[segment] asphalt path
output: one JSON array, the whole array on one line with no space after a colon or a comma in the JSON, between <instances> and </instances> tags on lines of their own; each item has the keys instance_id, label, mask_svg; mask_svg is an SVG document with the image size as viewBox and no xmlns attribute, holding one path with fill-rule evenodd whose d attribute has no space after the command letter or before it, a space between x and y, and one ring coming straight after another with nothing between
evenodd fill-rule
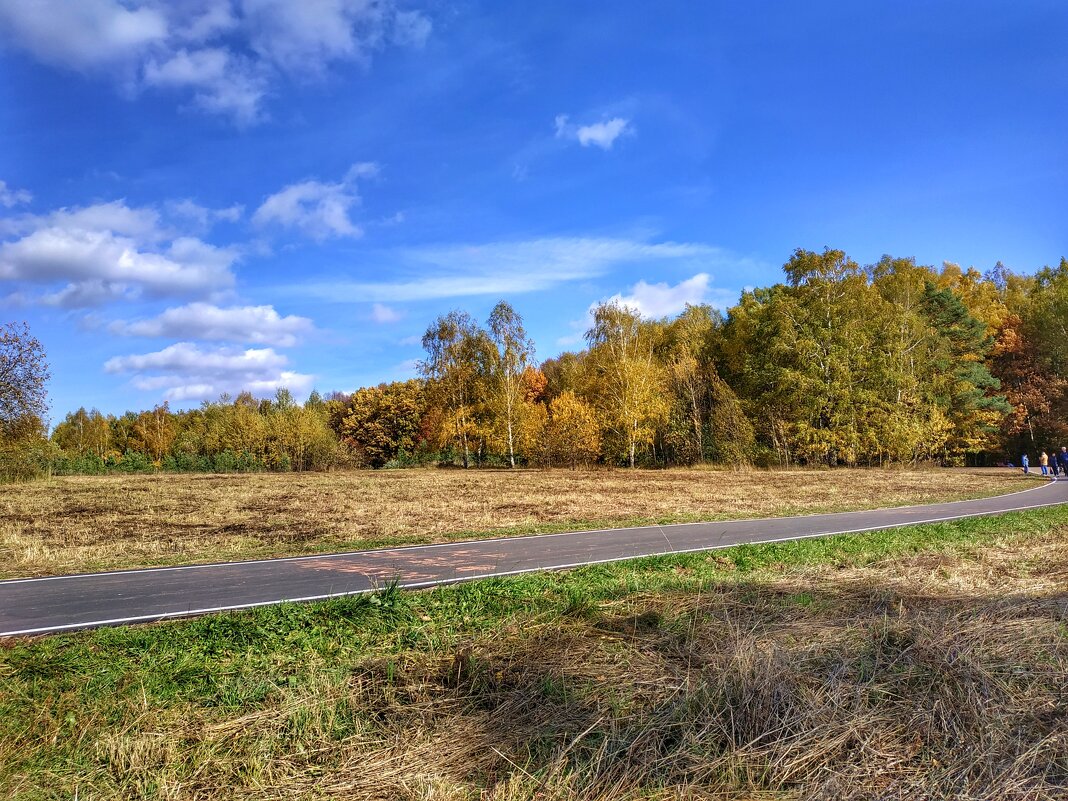
<instances>
[{"instance_id":1,"label":"asphalt path","mask_svg":"<svg viewBox=\"0 0 1068 801\"><path fill-rule=\"evenodd\" d=\"M639 527L469 541L312 556L0 581L0 637L38 634L181 617L293 601L308 601L373 591L393 581L408 589L544 570L553 570L641 557L719 549L747 543L770 543L999 514L1068 503L1068 480L1056 480L1010 494L981 499L936 504L806 516Z\"/></svg>"}]
</instances>

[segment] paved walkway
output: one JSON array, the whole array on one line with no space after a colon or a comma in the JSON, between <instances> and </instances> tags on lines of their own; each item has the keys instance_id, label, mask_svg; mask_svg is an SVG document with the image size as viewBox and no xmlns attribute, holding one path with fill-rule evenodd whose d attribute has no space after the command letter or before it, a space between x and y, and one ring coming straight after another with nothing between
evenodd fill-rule
<instances>
[{"instance_id":1,"label":"paved walkway","mask_svg":"<svg viewBox=\"0 0 1068 801\"><path fill-rule=\"evenodd\" d=\"M2 581L0 585L0 636L24 635L164 619L292 601L307 601L371 591L396 579L406 589L542 570L560 569L639 557L709 550L747 543L768 543L997 514L1068 503L1068 480L1059 480L1007 495L968 501L822 515L642 527L472 541L303 557Z\"/></svg>"}]
</instances>

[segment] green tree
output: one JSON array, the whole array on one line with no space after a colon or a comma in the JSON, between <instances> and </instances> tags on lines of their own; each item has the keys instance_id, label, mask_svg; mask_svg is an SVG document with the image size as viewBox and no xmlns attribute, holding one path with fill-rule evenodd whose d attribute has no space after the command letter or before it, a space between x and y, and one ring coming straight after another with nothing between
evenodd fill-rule
<instances>
[{"instance_id":1,"label":"green tree","mask_svg":"<svg viewBox=\"0 0 1068 801\"><path fill-rule=\"evenodd\" d=\"M966 454L981 451L990 444L1010 409L1004 397L997 393L1001 383L990 373L985 361L993 348L994 339L984 322L971 315L961 298L950 288L940 289L930 282L926 287L922 310L938 335L938 343L933 355L936 378L933 388L933 395L953 426L945 448L946 461L957 461Z\"/></svg>"},{"instance_id":2,"label":"green tree","mask_svg":"<svg viewBox=\"0 0 1068 801\"><path fill-rule=\"evenodd\" d=\"M720 376L717 351L722 342L723 319L721 314L709 306L689 306L675 319L664 326L659 358L665 366L672 397L671 411L664 434L664 451L670 461L687 464L711 459L733 463L743 463L752 459L753 427L738 425L744 416L737 397Z\"/></svg>"}]
</instances>

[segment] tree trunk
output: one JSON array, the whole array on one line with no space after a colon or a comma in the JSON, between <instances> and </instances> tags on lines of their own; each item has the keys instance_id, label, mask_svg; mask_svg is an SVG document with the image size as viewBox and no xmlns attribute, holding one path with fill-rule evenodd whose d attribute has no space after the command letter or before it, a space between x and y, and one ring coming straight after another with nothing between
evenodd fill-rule
<instances>
[{"instance_id":1,"label":"tree trunk","mask_svg":"<svg viewBox=\"0 0 1068 801\"><path fill-rule=\"evenodd\" d=\"M629 449L629 466L632 470L635 466L635 456L636 444L634 435L633 430L630 438Z\"/></svg>"}]
</instances>

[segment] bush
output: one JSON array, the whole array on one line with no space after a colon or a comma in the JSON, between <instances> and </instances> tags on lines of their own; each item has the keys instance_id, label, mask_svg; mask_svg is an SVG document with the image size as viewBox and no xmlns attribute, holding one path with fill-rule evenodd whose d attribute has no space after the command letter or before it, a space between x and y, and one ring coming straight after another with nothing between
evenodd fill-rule
<instances>
[{"instance_id":1,"label":"bush","mask_svg":"<svg viewBox=\"0 0 1068 801\"><path fill-rule=\"evenodd\" d=\"M223 473L236 472L238 468L238 459L236 454L232 450L227 449L215 455L213 461L213 471L219 473Z\"/></svg>"},{"instance_id":2,"label":"bush","mask_svg":"<svg viewBox=\"0 0 1068 801\"><path fill-rule=\"evenodd\" d=\"M36 440L7 442L0 440L0 483L8 483L30 481L48 475L52 468L53 449L48 440Z\"/></svg>"},{"instance_id":3,"label":"bush","mask_svg":"<svg viewBox=\"0 0 1068 801\"><path fill-rule=\"evenodd\" d=\"M105 473L108 466L106 460L96 454L74 455L68 455L60 451L52 460L52 472L57 475L97 475Z\"/></svg>"},{"instance_id":4,"label":"bush","mask_svg":"<svg viewBox=\"0 0 1068 801\"><path fill-rule=\"evenodd\" d=\"M130 473L145 473L154 472L156 468L149 456L139 451L127 449L123 456L119 459L115 465L115 469L121 472Z\"/></svg>"}]
</instances>

